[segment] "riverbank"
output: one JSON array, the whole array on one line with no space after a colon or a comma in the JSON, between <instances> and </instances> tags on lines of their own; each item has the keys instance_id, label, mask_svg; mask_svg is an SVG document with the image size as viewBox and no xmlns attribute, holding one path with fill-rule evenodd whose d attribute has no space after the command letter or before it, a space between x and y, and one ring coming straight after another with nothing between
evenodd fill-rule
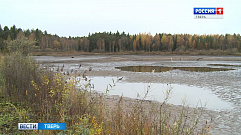
<instances>
[{"instance_id":1,"label":"riverbank","mask_svg":"<svg viewBox=\"0 0 241 135\"><path fill-rule=\"evenodd\" d=\"M181 52L163 52L157 51L149 52L139 51L135 52L131 51L115 52L104 52L100 53L96 52L91 52L73 51L58 51L40 52L33 52L31 53L35 56L70 56L87 55L184 55L193 56L191 55L198 56L196 55L209 56L241 56L241 53L237 52L238 53L233 53L226 50L225 51L217 50L208 50L210 51L202 50L191 50L193 51Z\"/></svg>"}]
</instances>

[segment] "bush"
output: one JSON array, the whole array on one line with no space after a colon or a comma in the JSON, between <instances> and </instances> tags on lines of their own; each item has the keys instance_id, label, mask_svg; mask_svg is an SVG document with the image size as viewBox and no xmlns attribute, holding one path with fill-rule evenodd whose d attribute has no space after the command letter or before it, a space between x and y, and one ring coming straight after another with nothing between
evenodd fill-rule
<instances>
[{"instance_id":1,"label":"bush","mask_svg":"<svg viewBox=\"0 0 241 135\"><path fill-rule=\"evenodd\" d=\"M5 51L8 53L12 53L16 52L21 53L21 54L26 56L27 55L32 51L34 46L35 42L27 40L27 38L23 36L19 36L16 40L12 40L8 41L9 40L4 41L4 43L6 47L7 50Z\"/></svg>"},{"instance_id":2,"label":"bush","mask_svg":"<svg viewBox=\"0 0 241 135\"><path fill-rule=\"evenodd\" d=\"M4 79L4 86L1 90L3 94L5 102L0 106L2 110L5 110L4 113L0 113L0 125L5 129L4 132L0 132L1 133L19 133L16 124L22 122L35 122L39 123L44 122L64 122L68 125L73 125L80 122L78 118L85 114L91 114L93 117L90 118L91 121L97 113L96 112L98 103L94 101L93 97L90 98L90 93L86 92L88 91L89 83L83 85L82 89L77 90L75 86L80 80L74 77L70 77L71 79L66 83L66 77L58 73L55 74L47 69L48 70L42 70L32 57L28 56L23 56L21 53L15 52L9 54L4 57L1 67L1 73ZM97 132L95 128L90 125L90 132ZM75 133L74 127L72 131L72 133ZM99 134L100 129L98 129Z\"/></svg>"},{"instance_id":3,"label":"bush","mask_svg":"<svg viewBox=\"0 0 241 135\"><path fill-rule=\"evenodd\" d=\"M5 56L2 63L1 71L4 77L5 87L6 94L7 94L10 99L14 101L16 100L21 102L26 99L26 100L30 101L32 99L27 98L27 95L31 95L33 94L31 90L30 92L31 86L31 81L34 80L37 82L39 82L41 78L40 79L40 74L42 73L39 72L37 63L30 57L21 55L20 53L15 53L8 56Z\"/></svg>"},{"instance_id":4,"label":"bush","mask_svg":"<svg viewBox=\"0 0 241 135\"><path fill-rule=\"evenodd\" d=\"M184 54L186 50L186 47L182 45L182 46L179 47L175 49L175 53L176 52L179 54Z\"/></svg>"},{"instance_id":5,"label":"bush","mask_svg":"<svg viewBox=\"0 0 241 135\"><path fill-rule=\"evenodd\" d=\"M227 55L233 55L237 53L238 53L238 49L236 48L233 48L225 50Z\"/></svg>"}]
</instances>

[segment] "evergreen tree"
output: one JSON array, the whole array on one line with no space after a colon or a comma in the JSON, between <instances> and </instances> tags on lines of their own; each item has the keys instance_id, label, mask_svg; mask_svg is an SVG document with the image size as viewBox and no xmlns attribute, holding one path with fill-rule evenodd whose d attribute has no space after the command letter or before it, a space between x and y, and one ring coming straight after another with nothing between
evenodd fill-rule
<instances>
[{"instance_id":1,"label":"evergreen tree","mask_svg":"<svg viewBox=\"0 0 241 135\"><path fill-rule=\"evenodd\" d=\"M15 25L13 25L10 29L10 36L12 40L15 40L17 36L17 30Z\"/></svg>"},{"instance_id":2,"label":"evergreen tree","mask_svg":"<svg viewBox=\"0 0 241 135\"><path fill-rule=\"evenodd\" d=\"M4 46L3 45L3 39L2 34L3 36L3 30L0 24L0 48L2 52Z\"/></svg>"},{"instance_id":3,"label":"evergreen tree","mask_svg":"<svg viewBox=\"0 0 241 135\"><path fill-rule=\"evenodd\" d=\"M7 40L8 38L9 33L9 29L6 25L4 28L4 30L2 34L3 40Z\"/></svg>"},{"instance_id":4,"label":"evergreen tree","mask_svg":"<svg viewBox=\"0 0 241 135\"><path fill-rule=\"evenodd\" d=\"M25 32L24 30L25 37L29 37L31 33L29 29L28 28Z\"/></svg>"},{"instance_id":5,"label":"evergreen tree","mask_svg":"<svg viewBox=\"0 0 241 135\"><path fill-rule=\"evenodd\" d=\"M177 44L177 34L174 39L174 44L173 45L172 52L176 50Z\"/></svg>"},{"instance_id":6,"label":"evergreen tree","mask_svg":"<svg viewBox=\"0 0 241 135\"><path fill-rule=\"evenodd\" d=\"M47 35L48 34L46 30L44 31L44 35Z\"/></svg>"},{"instance_id":7,"label":"evergreen tree","mask_svg":"<svg viewBox=\"0 0 241 135\"><path fill-rule=\"evenodd\" d=\"M42 31L37 28L35 31L35 36L36 42L36 46L39 46L41 39Z\"/></svg>"}]
</instances>

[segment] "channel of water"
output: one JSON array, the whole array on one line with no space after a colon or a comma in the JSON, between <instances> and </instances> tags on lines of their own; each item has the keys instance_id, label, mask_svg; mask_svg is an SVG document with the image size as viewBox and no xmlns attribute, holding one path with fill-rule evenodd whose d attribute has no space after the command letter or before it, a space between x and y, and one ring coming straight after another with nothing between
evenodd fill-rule
<instances>
[{"instance_id":1,"label":"channel of water","mask_svg":"<svg viewBox=\"0 0 241 135\"><path fill-rule=\"evenodd\" d=\"M223 101L223 100L219 98L209 90L204 88L200 88L193 86L181 85L177 84L173 84L151 83L131 83L127 82L123 79L124 80L118 81L120 79L116 77L93 77L93 76L89 78L91 81L92 87L94 86L93 90L100 92L106 93L107 86L110 91L106 94L112 95L116 95L138 99L143 99L148 90L148 92L147 97L146 95L145 100L153 100L161 102L163 102L165 97L166 97L166 92L167 90L171 90L170 98L168 101L168 103L176 105L183 105L183 103L191 107L204 107L211 110L228 110L233 109L233 107L232 103ZM113 79L116 84L115 83L115 87L113 83ZM109 86L114 86L112 88Z\"/></svg>"}]
</instances>

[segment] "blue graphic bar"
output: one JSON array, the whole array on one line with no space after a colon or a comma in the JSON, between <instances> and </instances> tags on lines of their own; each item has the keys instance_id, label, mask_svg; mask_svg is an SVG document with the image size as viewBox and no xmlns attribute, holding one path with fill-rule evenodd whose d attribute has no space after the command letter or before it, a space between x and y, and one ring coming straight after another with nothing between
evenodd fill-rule
<instances>
[{"instance_id":1,"label":"blue graphic bar","mask_svg":"<svg viewBox=\"0 0 241 135\"><path fill-rule=\"evenodd\" d=\"M38 123L38 130L66 130L66 123Z\"/></svg>"},{"instance_id":2,"label":"blue graphic bar","mask_svg":"<svg viewBox=\"0 0 241 135\"><path fill-rule=\"evenodd\" d=\"M194 8L194 15L207 14L205 15L209 14L214 15L216 14L216 8Z\"/></svg>"}]
</instances>

